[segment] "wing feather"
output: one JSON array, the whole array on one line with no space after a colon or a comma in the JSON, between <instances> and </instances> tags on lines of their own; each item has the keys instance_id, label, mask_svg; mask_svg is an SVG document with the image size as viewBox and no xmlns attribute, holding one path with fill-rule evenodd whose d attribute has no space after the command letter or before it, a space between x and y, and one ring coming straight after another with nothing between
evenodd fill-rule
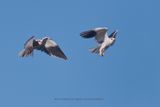
<instances>
[{"instance_id":1,"label":"wing feather","mask_svg":"<svg viewBox=\"0 0 160 107\"><path fill-rule=\"evenodd\" d=\"M33 48L34 36L31 37L26 41L24 45L24 49L19 53L19 56L24 57L26 57L33 54L34 46Z\"/></svg>"},{"instance_id":2,"label":"wing feather","mask_svg":"<svg viewBox=\"0 0 160 107\"><path fill-rule=\"evenodd\" d=\"M32 45L33 47L33 44L34 36L31 37L25 42L24 47L25 48Z\"/></svg>"},{"instance_id":3,"label":"wing feather","mask_svg":"<svg viewBox=\"0 0 160 107\"><path fill-rule=\"evenodd\" d=\"M80 33L80 36L84 38L90 38L95 37L95 39L98 43L102 43L104 41L105 37L106 34L107 36L107 28L103 27L99 27L94 29L86 31Z\"/></svg>"},{"instance_id":4,"label":"wing feather","mask_svg":"<svg viewBox=\"0 0 160 107\"><path fill-rule=\"evenodd\" d=\"M97 32L93 30L90 30L82 32L80 34L81 37L86 38L91 38L96 36L97 34Z\"/></svg>"},{"instance_id":5,"label":"wing feather","mask_svg":"<svg viewBox=\"0 0 160 107\"><path fill-rule=\"evenodd\" d=\"M96 34L95 39L96 39L98 43L102 43L104 40L106 35L107 36L108 36L107 31L107 29L103 28L96 28L95 31L97 32L97 36Z\"/></svg>"},{"instance_id":6,"label":"wing feather","mask_svg":"<svg viewBox=\"0 0 160 107\"><path fill-rule=\"evenodd\" d=\"M52 55L63 59L67 60L67 57L66 56L57 44L57 43L50 39L49 38L46 42L45 47L47 51L48 52L45 52L51 56Z\"/></svg>"}]
</instances>

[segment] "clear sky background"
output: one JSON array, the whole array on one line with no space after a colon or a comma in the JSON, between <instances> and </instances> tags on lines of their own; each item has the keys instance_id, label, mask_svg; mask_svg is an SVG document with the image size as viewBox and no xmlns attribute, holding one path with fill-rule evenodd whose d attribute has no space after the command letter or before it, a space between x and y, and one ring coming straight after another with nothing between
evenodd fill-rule
<instances>
[{"instance_id":1,"label":"clear sky background","mask_svg":"<svg viewBox=\"0 0 160 107\"><path fill-rule=\"evenodd\" d=\"M0 46L0 107L160 107L160 47L160 1L158 0L0 0L0 38L1 36ZM67 62L60 59L48 56L40 52L35 52L34 57L22 58L18 57L18 53L23 47L24 42L32 35L41 38L46 35L54 39L65 53L69 59ZM104 58L94 54L92 54L87 50L90 48L96 46L95 40L85 40L78 35L82 31L97 27L104 26L109 27L109 33L118 28L117 42L112 47L107 50ZM71 100L69 101L55 100L55 98L103 98L103 100L89 100L91 101L83 100L79 101Z\"/></svg>"}]
</instances>

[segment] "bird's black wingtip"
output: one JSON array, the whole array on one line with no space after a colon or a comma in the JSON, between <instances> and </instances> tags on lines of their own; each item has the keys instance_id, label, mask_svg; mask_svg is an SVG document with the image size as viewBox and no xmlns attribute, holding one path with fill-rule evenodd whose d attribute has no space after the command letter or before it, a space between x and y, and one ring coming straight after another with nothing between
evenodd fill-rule
<instances>
[{"instance_id":1,"label":"bird's black wingtip","mask_svg":"<svg viewBox=\"0 0 160 107\"><path fill-rule=\"evenodd\" d=\"M65 60L66 62L68 59L66 56L62 58Z\"/></svg>"},{"instance_id":2,"label":"bird's black wingtip","mask_svg":"<svg viewBox=\"0 0 160 107\"><path fill-rule=\"evenodd\" d=\"M85 31L80 33L80 36L84 38L90 38L94 37L97 33L93 30L88 30L90 31Z\"/></svg>"},{"instance_id":3,"label":"bird's black wingtip","mask_svg":"<svg viewBox=\"0 0 160 107\"><path fill-rule=\"evenodd\" d=\"M116 30L112 32L109 36L111 38L116 38L118 31L119 30Z\"/></svg>"}]
</instances>

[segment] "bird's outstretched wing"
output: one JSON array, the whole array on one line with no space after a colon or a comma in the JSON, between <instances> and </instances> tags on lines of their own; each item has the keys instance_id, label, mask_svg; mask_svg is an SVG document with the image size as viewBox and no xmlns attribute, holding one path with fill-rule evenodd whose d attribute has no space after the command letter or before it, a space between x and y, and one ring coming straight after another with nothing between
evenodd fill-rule
<instances>
[{"instance_id":1,"label":"bird's outstretched wing","mask_svg":"<svg viewBox=\"0 0 160 107\"><path fill-rule=\"evenodd\" d=\"M33 47L33 43L35 40L33 35L32 37L31 37L26 41L24 45L24 49L19 53L19 56L24 57L26 57L32 54L34 49Z\"/></svg>"},{"instance_id":2,"label":"bird's outstretched wing","mask_svg":"<svg viewBox=\"0 0 160 107\"><path fill-rule=\"evenodd\" d=\"M95 39L96 39L98 43L102 43L104 40L106 35L107 36L108 36L107 31L107 29L102 27L103 28L95 28L96 33L97 31L97 36L96 34Z\"/></svg>"},{"instance_id":3,"label":"bird's outstretched wing","mask_svg":"<svg viewBox=\"0 0 160 107\"><path fill-rule=\"evenodd\" d=\"M31 46L33 44L34 36L31 37L25 42L24 47L25 49L27 46Z\"/></svg>"},{"instance_id":4,"label":"bird's outstretched wing","mask_svg":"<svg viewBox=\"0 0 160 107\"><path fill-rule=\"evenodd\" d=\"M48 55L52 56L52 55L63 59L67 60L67 57L66 56L57 44L56 42L51 39L48 38L46 41L45 46L45 50L44 50Z\"/></svg>"},{"instance_id":5,"label":"bird's outstretched wing","mask_svg":"<svg viewBox=\"0 0 160 107\"><path fill-rule=\"evenodd\" d=\"M81 37L86 38L91 38L96 36L97 34L98 33L94 30L90 30L82 32L80 34Z\"/></svg>"},{"instance_id":6,"label":"bird's outstretched wing","mask_svg":"<svg viewBox=\"0 0 160 107\"><path fill-rule=\"evenodd\" d=\"M108 37L111 38L116 38L116 36L118 32L118 30L113 31Z\"/></svg>"},{"instance_id":7,"label":"bird's outstretched wing","mask_svg":"<svg viewBox=\"0 0 160 107\"><path fill-rule=\"evenodd\" d=\"M95 38L98 43L102 43L104 40L106 34L108 37L107 32L107 28L101 27L96 28L91 30L85 31L80 33L80 37L81 36L84 38L90 38L95 37Z\"/></svg>"}]
</instances>

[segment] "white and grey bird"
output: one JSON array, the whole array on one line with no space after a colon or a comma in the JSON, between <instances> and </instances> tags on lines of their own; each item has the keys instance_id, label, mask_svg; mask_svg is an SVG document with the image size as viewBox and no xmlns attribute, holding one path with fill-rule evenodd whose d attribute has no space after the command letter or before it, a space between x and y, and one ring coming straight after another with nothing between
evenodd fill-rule
<instances>
[{"instance_id":1,"label":"white and grey bird","mask_svg":"<svg viewBox=\"0 0 160 107\"><path fill-rule=\"evenodd\" d=\"M113 45L116 39L116 36L118 31L116 30L108 36L108 32L107 34L108 28L104 27L100 27L86 31L80 33L80 36L84 38L90 38L95 37L96 41L98 42L98 46L89 50L93 53L99 54L100 56L104 56L104 53L106 49L107 49L112 45Z\"/></svg>"},{"instance_id":2,"label":"white and grey bird","mask_svg":"<svg viewBox=\"0 0 160 107\"><path fill-rule=\"evenodd\" d=\"M33 36L29 38L24 45L24 49L19 53L19 56L23 57L27 57L28 56L33 55L33 51L35 50L39 50L43 52L44 52L50 56L55 56L61 58L65 60L67 60L67 57L66 56L60 48L57 43L48 37L45 37L41 39L35 39L35 37Z\"/></svg>"}]
</instances>

